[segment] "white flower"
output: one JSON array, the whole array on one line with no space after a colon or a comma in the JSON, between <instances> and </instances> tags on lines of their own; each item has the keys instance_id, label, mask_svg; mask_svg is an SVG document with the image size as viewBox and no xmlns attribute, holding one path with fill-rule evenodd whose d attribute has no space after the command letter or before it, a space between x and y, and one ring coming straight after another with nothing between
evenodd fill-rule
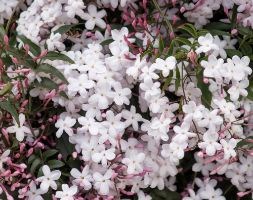
<instances>
[{"instance_id":1,"label":"white flower","mask_svg":"<svg viewBox=\"0 0 253 200\"><path fill-rule=\"evenodd\" d=\"M92 186L91 184L93 180L92 176L90 174L90 169L88 165L86 165L83 169L81 173L78 169L74 168L70 171L71 177L72 175L75 179L73 180L73 184L74 183L80 186L86 190L90 190Z\"/></svg>"},{"instance_id":2,"label":"white flower","mask_svg":"<svg viewBox=\"0 0 253 200\"><path fill-rule=\"evenodd\" d=\"M223 196L221 195L223 194L222 190L218 188L218 189L215 190L213 186L210 184L208 184L206 185L204 190L200 191L199 195L202 199L217 200L225 200L227 199Z\"/></svg>"},{"instance_id":3,"label":"white flower","mask_svg":"<svg viewBox=\"0 0 253 200\"><path fill-rule=\"evenodd\" d=\"M48 50L52 51L56 49L59 49L57 50L61 51L65 50L65 46L63 42L62 41L62 35L60 33L56 33L52 32L49 39L48 38L46 42Z\"/></svg>"},{"instance_id":4,"label":"white flower","mask_svg":"<svg viewBox=\"0 0 253 200\"><path fill-rule=\"evenodd\" d=\"M76 198L72 197L77 193L77 186L74 185L70 187L66 184L62 184L62 191L56 191L56 193L55 197L60 199L63 200L73 200Z\"/></svg>"},{"instance_id":5,"label":"white flower","mask_svg":"<svg viewBox=\"0 0 253 200\"><path fill-rule=\"evenodd\" d=\"M1 0L0 3L0 11L1 15L3 12L7 15L6 18L7 18L11 17L11 13L14 11L12 9L16 7L19 2L18 0L7 1Z\"/></svg>"},{"instance_id":6,"label":"white flower","mask_svg":"<svg viewBox=\"0 0 253 200\"><path fill-rule=\"evenodd\" d=\"M160 119L156 117L154 117L151 121L151 122L148 121L143 124L142 124L141 128L143 131L147 131L149 135L153 137L157 140L159 141L160 139L164 141L168 141L169 138L168 133L170 126L171 120L169 118L165 118L165 120L162 116Z\"/></svg>"},{"instance_id":7,"label":"white flower","mask_svg":"<svg viewBox=\"0 0 253 200\"><path fill-rule=\"evenodd\" d=\"M207 160L200 157L199 158L197 151L194 155L194 157L197 162L193 164L192 169L192 171L197 172L201 172L204 176L208 176L211 170L212 171L214 169L215 165L216 164L207 162Z\"/></svg>"},{"instance_id":8,"label":"white flower","mask_svg":"<svg viewBox=\"0 0 253 200\"><path fill-rule=\"evenodd\" d=\"M100 127L101 129L100 123L96 122L94 118L92 117L82 117L82 116L78 118L78 121L80 125L81 123L82 127L77 129L79 129L79 131L86 131L84 132L88 131L91 135L97 135L99 132Z\"/></svg>"},{"instance_id":9,"label":"white flower","mask_svg":"<svg viewBox=\"0 0 253 200\"><path fill-rule=\"evenodd\" d=\"M87 140L89 136L86 136L85 138L86 140L82 142L80 142L80 144L82 151L82 157L83 155L82 159L85 161L90 161L94 153L99 152L102 150L100 149L104 149L104 145L102 144L99 145L98 142L98 138L96 136L92 136Z\"/></svg>"},{"instance_id":10,"label":"white flower","mask_svg":"<svg viewBox=\"0 0 253 200\"><path fill-rule=\"evenodd\" d=\"M223 120L221 116L220 116L216 114L220 111L217 109L215 109L210 112L208 111L204 113L204 117L203 119L198 121L198 125L201 127L206 127L210 129L211 130L216 130L216 126L218 126L222 124Z\"/></svg>"},{"instance_id":11,"label":"white flower","mask_svg":"<svg viewBox=\"0 0 253 200\"><path fill-rule=\"evenodd\" d=\"M143 153L138 153L134 151L131 151L127 153L126 157L125 157L122 159L122 163L126 165L127 167L127 172L128 174L132 174L139 173L143 171L143 162L145 158L145 154Z\"/></svg>"},{"instance_id":12,"label":"white flower","mask_svg":"<svg viewBox=\"0 0 253 200\"><path fill-rule=\"evenodd\" d=\"M139 53L136 57L136 59L134 63L134 64L127 68L126 73L127 75L131 77L135 80L137 80L140 74L140 70L147 64L145 58L141 59L141 57Z\"/></svg>"},{"instance_id":13,"label":"white flower","mask_svg":"<svg viewBox=\"0 0 253 200\"><path fill-rule=\"evenodd\" d=\"M200 36L198 39L198 41L200 45L201 46L196 49L196 53L199 54L203 52L204 53L206 53L212 50L219 50L219 48L214 42L214 40L213 36L209 33L208 33L204 36Z\"/></svg>"},{"instance_id":14,"label":"white flower","mask_svg":"<svg viewBox=\"0 0 253 200\"><path fill-rule=\"evenodd\" d=\"M217 78L215 79L220 78L221 78L220 72L220 68L223 67L224 60L220 58L221 59L217 59L214 55L211 55L208 57L208 61L203 60L200 64L201 64L201 66L205 68L203 73L204 77Z\"/></svg>"},{"instance_id":15,"label":"white flower","mask_svg":"<svg viewBox=\"0 0 253 200\"><path fill-rule=\"evenodd\" d=\"M108 108L110 101L112 95L111 86L109 83L105 82L98 82L95 88L95 93L89 98L88 102L91 104L97 104L98 108L100 109L104 109Z\"/></svg>"},{"instance_id":16,"label":"white flower","mask_svg":"<svg viewBox=\"0 0 253 200\"><path fill-rule=\"evenodd\" d=\"M219 136L218 133L206 132L203 137L203 142L200 142L198 145L200 148L205 149L207 155L209 156L213 156L216 152L217 150L221 150L222 149L222 145L221 144L217 142Z\"/></svg>"},{"instance_id":17,"label":"white flower","mask_svg":"<svg viewBox=\"0 0 253 200\"><path fill-rule=\"evenodd\" d=\"M107 162L112 160L116 157L115 153L115 149L114 148L106 149L105 149L103 145L103 148L100 149L99 152L94 153L92 156L92 160L97 163L101 162L102 166L106 167L108 163Z\"/></svg>"},{"instance_id":18,"label":"white flower","mask_svg":"<svg viewBox=\"0 0 253 200\"><path fill-rule=\"evenodd\" d=\"M171 56L168 57L164 60L160 58L157 58L155 62L152 66L156 68L157 69L162 71L163 77L167 77L169 74L171 70L175 69L176 65L176 61L175 57Z\"/></svg>"},{"instance_id":19,"label":"white flower","mask_svg":"<svg viewBox=\"0 0 253 200\"><path fill-rule=\"evenodd\" d=\"M76 14L82 18L84 13L83 9L87 8L86 7L85 5L84 7L84 2L81 0L68 0L68 4L65 7L66 12L67 10L67 16L71 18L74 18Z\"/></svg>"},{"instance_id":20,"label":"white flower","mask_svg":"<svg viewBox=\"0 0 253 200\"><path fill-rule=\"evenodd\" d=\"M115 82L113 85L113 88L115 91L113 95L113 100L116 104L120 106L124 104L129 105L130 102L129 99L131 95L131 90L128 88L122 88L122 86L119 82Z\"/></svg>"},{"instance_id":21,"label":"white flower","mask_svg":"<svg viewBox=\"0 0 253 200\"><path fill-rule=\"evenodd\" d=\"M36 185L34 181L32 181L29 186L29 190L25 193L25 196L27 196L28 200L43 200L42 196L40 196L46 192L41 190L42 189L38 189L37 190Z\"/></svg>"},{"instance_id":22,"label":"white flower","mask_svg":"<svg viewBox=\"0 0 253 200\"><path fill-rule=\"evenodd\" d=\"M85 27L89 30L93 30L95 26L96 25L101 28L104 29L106 28L106 24L102 18L106 15L106 11L105 10L97 11L97 7L95 5L91 4L88 7L88 13L83 13L81 17L82 17L82 19L86 20Z\"/></svg>"},{"instance_id":23,"label":"white flower","mask_svg":"<svg viewBox=\"0 0 253 200\"><path fill-rule=\"evenodd\" d=\"M217 45L219 49L218 50L214 50L212 54L213 55L217 57L219 54L224 60L227 56L226 51L225 52L225 48L227 45L227 41L225 40L220 40L219 36L214 36L214 44L216 44Z\"/></svg>"},{"instance_id":24,"label":"white flower","mask_svg":"<svg viewBox=\"0 0 253 200\"><path fill-rule=\"evenodd\" d=\"M94 87L94 81L88 79L87 75L86 74L82 74L77 78L71 78L73 77L68 78L68 83L69 81L68 88L68 92L71 96L75 96L77 92L84 98L87 97L87 89L90 89Z\"/></svg>"},{"instance_id":25,"label":"white flower","mask_svg":"<svg viewBox=\"0 0 253 200\"><path fill-rule=\"evenodd\" d=\"M236 140L233 138L232 138L227 142L226 140L222 139L221 138L220 142L223 147L224 153L224 159L226 159L226 160L230 158L231 157L235 157L236 155L236 153L235 148L237 144L237 140Z\"/></svg>"},{"instance_id":26,"label":"white flower","mask_svg":"<svg viewBox=\"0 0 253 200\"><path fill-rule=\"evenodd\" d=\"M252 72L252 70L249 65L250 63L250 58L247 56L245 56L241 58L238 58L240 57L236 55L232 57L232 60L234 64L244 72L245 76L248 75L250 75Z\"/></svg>"},{"instance_id":27,"label":"white flower","mask_svg":"<svg viewBox=\"0 0 253 200\"><path fill-rule=\"evenodd\" d=\"M188 137L195 137L196 135L197 134L189 131L190 127L190 124L186 123L182 123L181 127L177 126L174 126L173 130L174 130L176 134L177 132L177 136L179 135L183 138L187 138L188 140Z\"/></svg>"},{"instance_id":28,"label":"white flower","mask_svg":"<svg viewBox=\"0 0 253 200\"><path fill-rule=\"evenodd\" d=\"M245 179L245 175L243 169L243 167L242 169L240 163L236 162L235 162L231 164L230 164L229 168L226 172L225 174L227 178L231 178L231 183L238 187L240 187L240 185L246 181Z\"/></svg>"},{"instance_id":29,"label":"white flower","mask_svg":"<svg viewBox=\"0 0 253 200\"><path fill-rule=\"evenodd\" d=\"M13 119L14 126L9 127L5 130L7 130L7 132L12 133L16 133L16 137L18 141L22 142L26 134L32 135L30 134L32 134L30 129L28 127L24 126L25 120L25 116L22 112L20 115L19 113L19 126L18 124L14 118Z\"/></svg>"},{"instance_id":30,"label":"white flower","mask_svg":"<svg viewBox=\"0 0 253 200\"><path fill-rule=\"evenodd\" d=\"M114 113L110 110L109 109L106 113L106 121L103 121L102 124L108 131L108 133L114 136L118 135L117 134L117 133L121 133L125 128L125 124L122 122L121 121L121 116L122 116L121 114L117 114L115 117Z\"/></svg>"},{"instance_id":31,"label":"white flower","mask_svg":"<svg viewBox=\"0 0 253 200\"><path fill-rule=\"evenodd\" d=\"M189 189L188 190L189 196L183 198L182 200L201 200L201 197L200 199L198 192L197 194L193 191L195 190Z\"/></svg>"},{"instance_id":32,"label":"white flower","mask_svg":"<svg viewBox=\"0 0 253 200\"><path fill-rule=\"evenodd\" d=\"M46 191L47 192L49 188L50 187L55 190L57 189L57 185L55 181L59 179L61 175L61 172L58 170L51 171L49 167L46 165L45 164L42 168L42 173L43 171L44 176L42 176L36 179L36 181L41 182L40 187L42 191Z\"/></svg>"},{"instance_id":33,"label":"white flower","mask_svg":"<svg viewBox=\"0 0 253 200\"><path fill-rule=\"evenodd\" d=\"M138 122L144 121L143 120L142 116L138 113L136 113L136 108L133 106L131 106L130 111L126 110L123 110L122 113L122 118L126 119L125 123L124 121L126 127L130 126L131 124L133 128L136 132L137 131L139 127L138 126Z\"/></svg>"},{"instance_id":34,"label":"white flower","mask_svg":"<svg viewBox=\"0 0 253 200\"><path fill-rule=\"evenodd\" d=\"M144 82L140 84L140 88L144 91L145 91L145 96L143 97L147 100L153 97L154 96L161 94L160 83L161 82L153 82L153 81L150 77L146 77L145 79L144 77Z\"/></svg>"},{"instance_id":35,"label":"white flower","mask_svg":"<svg viewBox=\"0 0 253 200\"><path fill-rule=\"evenodd\" d=\"M55 124L55 127L58 128L57 133L56 131L56 135L59 139L63 133L64 130L69 136L71 136L73 135L73 131L71 127L73 127L75 125L76 121L76 119L74 119L68 116L64 117L66 118L59 118Z\"/></svg>"},{"instance_id":36,"label":"white flower","mask_svg":"<svg viewBox=\"0 0 253 200\"><path fill-rule=\"evenodd\" d=\"M93 174L94 184L95 189L97 190L99 194L104 195L108 195L109 193L109 189L112 188L113 188L114 184L112 180L110 180L113 174L113 171L110 169L103 175L98 172L96 172Z\"/></svg>"},{"instance_id":37,"label":"white flower","mask_svg":"<svg viewBox=\"0 0 253 200\"><path fill-rule=\"evenodd\" d=\"M152 197L149 195L145 195L143 191L139 191L137 194L138 196L138 200L152 200Z\"/></svg>"},{"instance_id":38,"label":"white flower","mask_svg":"<svg viewBox=\"0 0 253 200\"><path fill-rule=\"evenodd\" d=\"M249 85L249 80L245 79L246 80L243 80L239 82L234 82L230 88L229 87L228 92L230 95L230 99L233 101L237 101L239 99L240 95L244 96L245 98L248 94L248 93L246 89Z\"/></svg>"},{"instance_id":39,"label":"white flower","mask_svg":"<svg viewBox=\"0 0 253 200\"><path fill-rule=\"evenodd\" d=\"M126 37L127 39L130 43L132 43L136 40L135 39L129 38L128 37L129 32L127 28L128 27L122 27L121 30L117 30L115 29L111 31L112 39L114 40L113 42L109 44L109 47L111 51L117 51L119 52L126 49L129 50L128 43L126 41ZM113 50L111 49L116 48Z\"/></svg>"}]
</instances>

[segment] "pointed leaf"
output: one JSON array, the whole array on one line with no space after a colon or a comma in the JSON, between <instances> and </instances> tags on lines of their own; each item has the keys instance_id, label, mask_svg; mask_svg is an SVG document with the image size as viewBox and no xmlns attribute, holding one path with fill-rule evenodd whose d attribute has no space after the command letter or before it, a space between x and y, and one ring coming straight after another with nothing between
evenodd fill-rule
<instances>
[{"instance_id":1,"label":"pointed leaf","mask_svg":"<svg viewBox=\"0 0 253 200\"><path fill-rule=\"evenodd\" d=\"M61 53L51 51L47 53L48 54L41 59L44 60L52 60L50 61L60 60L68 62L72 64L74 64L74 61L67 56Z\"/></svg>"},{"instance_id":2,"label":"pointed leaf","mask_svg":"<svg viewBox=\"0 0 253 200\"><path fill-rule=\"evenodd\" d=\"M50 149L48 150L44 152L43 152L42 156L44 160L46 160L52 156L58 153L58 150L54 149Z\"/></svg>"},{"instance_id":3,"label":"pointed leaf","mask_svg":"<svg viewBox=\"0 0 253 200\"><path fill-rule=\"evenodd\" d=\"M33 162L31 166L30 171L33 175L34 173L41 163L41 159L37 158L33 161Z\"/></svg>"},{"instance_id":4,"label":"pointed leaf","mask_svg":"<svg viewBox=\"0 0 253 200\"><path fill-rule=\"evenodd\" d=\"M38 72L42 72L50 74L57 77L63 81L63 82L68 83L68 82L62 73L57 69L51 65L44 63L40 65L39 65L37 69L35 70Z\"/></svg>"},{"instance_id":5,"label":"pointed leaf","mask_svg":"<svg viewBox=\"0 0 253 200\"><path fill-rule=\"evenodd\" d=\"M18 124L19 124L19 118L18 113L15 107L13 102L9 99L6 101L4 101L0 102L0 108L6 111L12 115Z\"/></svg>"},{"instance_id":6,"label":"pointed leaf","mask_svg":"<svg viewBox=\"0 0 253 200\"><path fill-rule=\"evenodd\" d=\"M44 77L42 78L40 79L42 79L41 82L36 82L35 85L37 87L42 87L50 90L57 89L58 87L58 86L55 82L48 78Z\"/></svg>"},{"instance_id":7,"label":"pointed leaf","mask_svg":"<svg viewBox=\"0 0 253 200\"><path fill-rule=\"evenodd\" d=\"M59 168L64 166L65 164L65 163L59 160L51 160L47 162L47 163L51 170L52 169Z\"/></svg>"},{"instance_id":8,"label":"pointed leaf","mask_svg":"<svg viewBox=\"0 0 253 200\"><path fill-rule=\"evenodd\" d=\"M19 35L18 38L25 44L29 45L30 49L30 51L34 56L38 56L40 53L41 52L41 48L36 44L29 39L22 35Z\"/></svg>"}]
</instances>

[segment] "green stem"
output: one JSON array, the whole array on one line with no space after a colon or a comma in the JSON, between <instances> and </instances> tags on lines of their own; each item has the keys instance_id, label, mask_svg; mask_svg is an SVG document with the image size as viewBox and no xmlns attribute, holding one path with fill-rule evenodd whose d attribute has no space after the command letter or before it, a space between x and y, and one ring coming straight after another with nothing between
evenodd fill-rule
<instances>
[{"instance_id":1,"label":"green stem","mask_svg":"<svg viewBox=\"0 0 253 200\"><path fill-rule=\"evenodd\" d=\"M169 30L169 33L174 33L173 28L171 24L167 18L164 18L166 24ZM156 0L152 0L156 8L159 12L162 17L163 15L162 11L159 5Z\"/></svg>"}]
</instances>

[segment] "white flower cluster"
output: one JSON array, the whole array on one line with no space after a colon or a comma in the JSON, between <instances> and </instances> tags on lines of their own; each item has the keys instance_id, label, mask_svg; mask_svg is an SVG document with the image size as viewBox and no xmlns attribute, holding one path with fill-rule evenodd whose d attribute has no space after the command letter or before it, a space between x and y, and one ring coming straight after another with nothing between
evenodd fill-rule
<instances>
[{"instance_id":1,"label":"white flower cluster","mask_svg":"<svg viewBox=\"0 0 253 200\"><path fill-rule=\"evenodd\" d=\"M72 59L75 63L71 64L61 61L47 61L64 74L69 84L60 85L60 90L65 92L68 98L57 95L52 98L55 107L64 107L65 111L60 114L55 124L57 139L67 134L70 142L76 146L72 156L81 160L82 169L72 168L70 181L61 185L62 191L56 191L55 198L72 200L77 193L87 193L92 190L91 199L95 199L94 193L109 199L119 199L119 192L133 195L137 193L139 200L152 198L144 193L144 188L152 188L176 190L176 176L180 171L179 164L187 152L197 148L199 150L194 155L196 162L191 169L195 172L200 172L205 179L195 178L192 186L188 188L184 200L199 200L203 199L224 200L222 190L217 187L217 181L209 177L214 174L225 175L241 192L252 191L253 175L253 158L241 152L238 153L236 147L239 141L250 135L243 128L251 108L251 103L244 98L248 95L249 77L253 70L249 67L250 59L246 56L242 57L236 56L229 58L225 50L233 49L238 40L226 36L213 36L209 33L196 39L189 39L190 44L197 43L197 47L193 49L186 45L182 47L188 54L197 57L206 56L196 67L188 60L176 59L176 56L159 57L148 59L139 53L135 54L129 48L138 40L142 40L144 47L151 41L157 44L158 40L154 39L155 29L149 25L145 34L138 33L132 35L127 27L112 30L106 29L106 12L103 8L99 9L93 4L86 4L81 0L34 0L28 8L20 14L17 31L41 46L45 44L49 50L58 50ZM221 4L230 10L236 4L243 14L245 4L251 5L251 0L244 4L238 1L216 0L207 0L200 3L183 4L187 11L183 15L198 27L204 26L213 15L213 11L219 9ZM46 193L50 188L57 190L56 182L63 174L58 170L52 170L45 164L42 168L43 175L30 183L29 189L25 195L30 199L42 199L41 195ZM80 37L71 36L67 37L74 44L67 49L63 40L68 36L54 32L62 25L78 24L78 19L84 20L85 29ZM25 120L24 114L20 114L20 126L14 119L14 125L8 128L9 133L16 133L17 140L22 141L25 136L31 135L31 130L24 126ZM135 0L100 0L97 4L108 7L124 9L128 6L136 6ZM0 0L0 17L9 17L5 10L12 10L15 5ZM37 88L30 91L31 96L46 100L48 90ZM31 81L44 75L31 73L27 77ZM213 98L208 99L203 92L202 85ZM9 152L5 152L0 159L0 172L2 163ZM203 73L203 80L195 76L195 72ZM111 44L103 46L101 42L109 39ZM103 34L97 30L93 32L95 27L105 30ZM168 87L163 87L169 79ZM2 11L1 2L6 9Z\"/></svg>"},{"instance_id":2,"label":"white flower cluster","mask_svg":"<svg viewBox=\"0 0 253 200\"><path fill-rule=\"evenodd\" d=\"M202 1L198 0L194 0L190 3L184 3L183 6L186 11L184 15L188 20L189 21L195 24L195 26L199 28L209 23L211 21L208 21L214 17L214 12L220 9L221 7L222 6L228 16L232 16L232 8L237 5L238 16L238 20L239 22L240 20L244 27L248 26L253 27L253 4L252 0L243 0L245 1L237 0L208 0Z\"/></svg>"},{"instance_id":3,"label":"white flower cluster","mask_svg":"<svg viewBox=\"0 0 253 200\"><path fill-rule=\"evenodd\" d=\"M18 0L13 0L7 1L5 0L1 0L0 3L0 24L4 24L3 23L5 19L9 19L14 11L14 9L15 9L19 2Z\"/></svg>"}]
</instances>

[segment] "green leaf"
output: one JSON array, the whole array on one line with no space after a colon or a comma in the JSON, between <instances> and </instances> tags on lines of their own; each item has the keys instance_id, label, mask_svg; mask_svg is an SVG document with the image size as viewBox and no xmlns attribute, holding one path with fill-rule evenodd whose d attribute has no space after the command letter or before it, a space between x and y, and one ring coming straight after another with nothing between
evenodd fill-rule
<instances>
[{"instance_id":1,"label":"green leaf","mask_svg":"<svg viewBox=\"0 0 253 200\"><path fill-rule=\"evenodd\" d=\"M172 42L170 44L167 54L167 56L169 56L173 55L174 50L175 42L173 39Z\"/></svg>"},{"instance_id":2,"label":"green leaf","mask_svg":"<svg viewBox=\"0 0 253 200\"><path fill-rule=\"evenodd\" d=\"M49 51L51 52L46 53L48 54L41 59L44 60L52 60L50 61L60 60L65 61L71 64L74 64L74 61L67 56L61 53L57 52Z\"/></svg>"},{"instance_id":3,"label":"green leaf","mask_svg":"<svg viewBox=\"0 0 253 200\"><path fill-rule=\"evenodd\" d=\"M200 90L201 90L202 94L201 98L202 104L206 106L208 108L210 108L211 103L212 99L212 93L209 91L208 84L205 84L203 81L203 69L202 69L196 74L197 80L197 85Z\"/></svg>"},{"instance_id":4,"label":"green leaf","mask_svg":"<svg viewBox=\"0 0 253 200\"><path fill-rule=\"evenodd\" d=\"M253 79L252 81L253 77L252 76L249 80L249 85L247 89L248 94L247 97L249 100L253 101Z\"/></svg>"},{"instance_id":5,"label":"green leaf","mask_svg":"<svg viewBox=\"0 0 253 200\"><path fill-rule=\"evenodd\" d=\"M8 52L8 54L13 56L14 57L18 59L19 64L24 65L24 67L26 67L30 68L35 69L37 65L37 63L33 61L33 59L30 55L26 55L24 51L17 49L13 47L10 47L7 52Z\"/></svg>"},{"instance_id":6,"label":"green leaf","mask_svg":"<svg viewBox=\"0 0 253 200\"><path fill-rule=\"evenodd\" d=\"M4 25L0 25L0 40L3 40L4 35L6 35L6 32L4 27L2 26Z\"/></svg>"},{"instance_id":7,"label":"green leaf","mask_svg":"<svg viewBox=\"0 0 253 200\"><path fill-rule=\"evenodd\" d=\"M159 39L159 54L162 54L164 50L165 47L164 42L161 36Z\"/></svg>"},{"instance_id":8,"label":"green leaf","mask_svg":"<svg viewBox=\"0 0 253 200\"><path fill-rule=\"evenodd\" d=\"M182 30L183 30L189 34L193 37L196 38L198 37L198 34L196 28L191 24L187 23L182 26L178 28Z\"/></svg>"},{"instance_id":9,"label":"green leaf","mask_svg":"<svg viewBox=\"0 0 253 200\"><path fill-rule=\"evenodd\" d=\"M221 36L225 35L230 36L230 34L228 32L214 29L209 31L212 35L217 35Z\"/></svg>"},{"instance_id":10,"label":"green leaf","mask_svg":"<svg viewBox=\"0 0 253 200\"><path fill-rule=\"evenodd\" d=\"M172 191L168 189L161 190L157 189L152 189L150 193L150 194L152 198L152 199L157 200L180 200L181 198L180 194L179 194L176 192Z\"/></svg>"},{"instance_id":11,"label":"green leaf","mask_svg":"<svg viewBox=\"0 0 253 200\"><path fill-rule=\"evenodd\" d=\"M62 73L57 69L51 65L44 63L40 65L39 65L37 69L36 68L36 72L42 72L47 73L51 75L55 76L62 80L64 83L68 83L68 82Z\"/></svg>"},{"instance_id":12,"label":"green leaf","mask_svg":"<svg viewBox=\"0 0 253 200\"><path fill-rule=\"evenodd\" d=\"M192 44L188 39L181 37L177 37L175 38L174 39L174 40L180 43L191 47L192 45Z\"/></svg>"},{"instance_id":13,"label":"green leaf","mask_svg":"<svg viewBox=\"0 0 253 200\"><path fill-rule=\"evenodd\" d=\"M3 96L11 91L12 87L12 85L9 81L3 88L4 89L0 90L0 96Z\"/></svg>"},{"instance_id":14,"label":"green leaf","mask_svg":"<svg viewBox=\"0 0 253 200\"><path fill-rule=\"evenodd\" d=\"M6 111L12 115L18 124L20 123L19 120L18 112L17 111L15 107L13 102L9 99L6 101L1 101L0 104L0 108Z\"/></svg>"},{"instance_id":15,"label":"green leaf","mask_svg":"<svg viewBox=\"0 0 253 200\"><path fill-rule=\"evenodd\" d=\"M79 24L73 24L71 25L64 25L60 27L56 30L55 29L54 34L58 33L62 34L66 33L72 29L74 27L78 25Z\"/></svg>"},{"instance_id":16,"label":"green leaf","mask_svg":"<svg viewBox=\"0 0 253 200\"><path fill-rule=\"evenodd\" d=\"M230 23L218 22L211 22L213 23L209 23L206 27L205 25L205 29L210 30L216 30L227 31L231 29L231 25Z\"/></svg>"},{"instance_id":17,"label":"green leaf","mask_svg":"<svg viewBox=\"0 0 253 200\"><path fill-rule=\"evenodd\" d=\"M66 160L66 158L70 155L71 155L74 150L74 145L70 143L68 139L69 139L67 134L63 134L59 139L57 139L56 147L62 155L64 160Z\"/></svg>"},{"instance_id":18,"label":"green leaf","mask_svg":"<svg viewBox=\"0 0 253 200\"><path fill-rule=\"evenodd\" d=\"M175 87L175 91L177 91L180 85L180 79L181 81L180 76L180 72L178 67L176 67L176 76Z\"/></svg>"},{"instance_id":19,"label":"green leaf","mask_svg":"<svg viewBox=\"0 0 253 200\"><path fill-rule=\"evenodd\" d=\"M32 156L29 156L28 161L29 166L37 157L34 155L30 155Z\"/></svg>"},{"instance_id":20,"label":"green leaf","mask_svg":"<svg viewBox=\"0 0 253 200\"><path fill-rule=\"evenodd\" d=\"M225 50L226 52L228 57L231 58L235 55L240 56L238 57L242 57L242 53L239 51L235 49L227 49Z\"/></svg>"},{"instance_id":21,"label":"green leaf","mask_svg":"<svg viewBox=\"0 0 253 200\"><path fill-rule=\"evenodd\" d=\"M62 98L63 97L67 99L69 99L69 98L66 93L67 92L62 91L61 90L59 94Z\"/></svg>"},{"instance_id":22,"label":"green leaf","mask_svg":"<svg viewBox=\"0 0 253 200\"><path fill-rule=\"evenodd\" d=\"M108 45L114 41L113 39L108 39L103 41L99 44L103 46Z\"/></svg>"},{"instance_id":23,"label":"green leaf","mask_svg":"<svg viewBox=\"0 0 253 200\"><path fill-rule=\"evenodd\" d=\"M43 152L42 156L44 160L46 160L52 156L58 153L58 150L54 149L50 149L48 150L44 152Z\"/></svg>"},{"instance_id":24,"label":"green leaf","mask_svg":"<svg viewBox=\"0 0 253 200\"><path fill-rule=\"evenodd\" d=\"M65 164L65 163L59 160L49 160L47 163L51 170L52 169L59 168L64 166Z\"/></svg>"},{"instance_id":25,"label":"green leaf","mask_svg":"<svg viewBox=\"0 0 253 200\"><path fill-rule=\"evenodd\" d=\"M57 89L58 87L58 86L55 82L48 78L44 77L42 79L41 77L41 82L37 82L36 81L35 86L45 88L50 90Z\"/></svg>"},{"instance_id":26,"label":"green leaf","mask_svg":"<svg viewBox=\"0 0 253 200\"><path fill-rule=\"evenodd\" d=\"M78 159L73 159L73 157L70 157L67 162L67 165L72 168L80 168L81 164L81 161Z\"/></svg>"},{"instance_id":27,"label":"green leaf","mask_svg":"<svg viewBox=\"0 0 253 200\"><path fill-rule=\"evenodd\" d=\"M22 35L19 35L18 38L25 44L29 45L30 49L30 51L34 56L38 56L40 53L41 52L41 48L36 44L29 39Z\"/></svg>"},{"instance_id":28,"label":"green leaf","mask_svg":"<svg viewBox=\"0 0 253 200\"><path fill-rule=\"evenodd\" d=\"M253 34L253 32L251 28L247 28L242 26L238 27L237 29L241 35L246 36L244 35L252 36Z\"/></svg>"},{"instance_id":29,"label":"green leaf","mask_svg":"<svg viewBox=\"0 0 253 200\"><path fill-rule=\"evenodd\" d=\"M253 145L252 143L253 137L253 136L250 136L246 138L241 140L241 141L238 142L236 148L245 147L243 146Z\"/></svg>"},{"instance_id":30,"label":"green leaf","mask_svg":"<svg viewBox=\"0 0 253 200\"><path fill-rule=\"evenodd\" d=\"M242 46L241 44L240 50L241 50L243 55L249 56L252 55L252 51L253 53L252 49L251 45L250 45L246 43L245 42Z\"/></svg>"},{"instance_id":31,"label":"green leaf","mask_svg":"<svg viewBox=\"0 0 253 200\"><path fill-rule=\"evenodd\" d=\"M41 166L38 171L37 176L38 177L44 176L43 175L42 167L44 166Z\"/></svg>"},{"instance_id":32,"label":"green leaf","mask_svg":"<svg viewBox=\"0 0 253 200\"><path fill-rule=\"evenodd\" d=\"M237 21L237 16L238 10L237 12L238 6L239 5L234 4L232 11L232 15L231 22L233 29L236 25Z\"/></svg>"},{"instance_id":33,"label":"green leaf","mask_svg":"<svg viewBox=\"0 0 253 200\"><path fill-rule=\"evenodd\" d=\"M39 166L42 162L40 158L36 158L32 163L31 168L30 166L30 171L33 175L34 173Z\"/></svg>"}]
</instances>

